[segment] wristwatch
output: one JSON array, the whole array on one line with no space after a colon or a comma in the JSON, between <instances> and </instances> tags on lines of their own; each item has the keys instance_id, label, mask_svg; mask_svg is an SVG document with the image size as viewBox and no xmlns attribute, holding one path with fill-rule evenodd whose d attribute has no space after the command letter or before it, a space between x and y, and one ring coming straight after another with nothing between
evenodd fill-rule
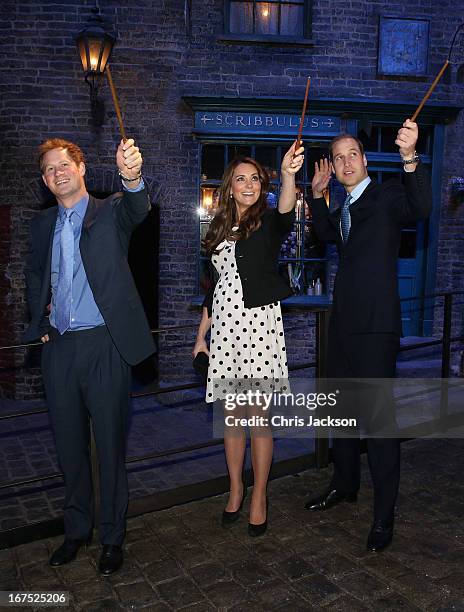
<instances>
[{"instance_id":1,"label":"wristwatch","mask_svg":"<svg viewBox=\"0 0 464 612\"><path fill-rule=\"evenodd\" d=\"M402 161L403 165L407 165L414 164L418 163L420 160L420 158L416 151L414 151L413 157L409 159L406 159L402 158Z\"/></svg>"}]
</instances>

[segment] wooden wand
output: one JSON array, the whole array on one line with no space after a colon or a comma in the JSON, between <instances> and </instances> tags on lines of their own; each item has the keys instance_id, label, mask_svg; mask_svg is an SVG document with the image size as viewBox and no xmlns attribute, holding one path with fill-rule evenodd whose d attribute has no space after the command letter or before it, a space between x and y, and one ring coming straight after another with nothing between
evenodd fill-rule
<instances>
[{"instance_id":1,"label":"wooden wand","mask_svg":"<svg viewBox=\"0 0 464 612\"><path fill-rule=\"evenodd\" d=\"M123 123L122 116L114 83L112 78L110 69L109 64L107 64L105 70L110 88L117 117L118 122L121 135L124 142L127 140L127 135Z\"/></svg>"},{"instance_id":2,"label":"wooden wand","mask_svg":"<svg viewBox=\"0 0 464 612\"><path fill-rule=\"evenodd\" d=\"M455 42L458 34L460 30L464 27L464 22L458 26L455 32L449 51L448 56L443 65L429 89L419 105L411 119L414 122L425 104L430 97L451 61L451 57Z\"/></svg>"},{"instance_id":3,"label":"wooden wand","mask_svg":"<svg viewBox=\"0 0 464 612\"><path fill-rule=\"evenodd\" d=\"M414 113L411 119L412 122L414 122L425 104L430 97L434 90L436 86L440 80L449 64L448 58L444 63L442 67L432 84Z\"/></svg>"},{"instance_id":4,"label":"wooden wand","mask_svg":"<svg viewBox=\"0 0 464 612\"><path fill-rule=\"evenodd\" d=\"M302 145L302 141L301 140L304 122L305 115L306 111L308 95L309 91L310 83L310 77L308 77L306 87L304 100L302 112L299 126L296 144L296 149L297 149Z\"/></svg>"}]
</instances>

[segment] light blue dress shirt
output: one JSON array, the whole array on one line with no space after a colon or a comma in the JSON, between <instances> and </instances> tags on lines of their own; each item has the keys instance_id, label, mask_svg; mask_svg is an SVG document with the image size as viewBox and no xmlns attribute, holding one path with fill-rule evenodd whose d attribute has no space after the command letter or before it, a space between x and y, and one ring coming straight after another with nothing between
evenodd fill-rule
<instances>
[{"instance_id":1,"label":"light blue dress shirt","mask_svg":"<svg viewBox=\"0 0 464 612\"><path fill-rule=\"evenodd\" d=\"M106 324L96 303L86 275L81 256L79 243L82 229L82 225L88 205L89 195L87 194L72 207L73 213L70 220L74 234L74 257L71 314L71 320L69 331L74 331L96 327ZM60 256L60 238L61 230L65 217L65 208L59 205L56 224L53 239L51 265L51 284L52 294L50 320L51 325L55 328L55 299L59 274ZM128 189L123 186L126 191L138 192L144 188L143 178L135 189Z\"/></svg>"}]
</instances>

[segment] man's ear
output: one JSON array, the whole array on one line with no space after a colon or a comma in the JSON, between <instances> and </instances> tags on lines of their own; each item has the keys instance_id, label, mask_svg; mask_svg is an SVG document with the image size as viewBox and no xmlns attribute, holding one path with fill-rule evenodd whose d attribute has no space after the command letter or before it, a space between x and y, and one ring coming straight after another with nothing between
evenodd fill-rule
<instances>
[{"instance_id":1,"label":"man's ear","mask_svg":"<svg viewBox=\"0 0 464 612\"><path fill-rule=\"evenodd\" d=\"M84 163L85 162L80 162L78 168L80 176L84 176L86 171L86 167Z\"/></svg>"},{"instance_id":2,"label":"man's ear","mask_svg":"<svg viewBox=\"0 0 464 612\"><path fill-rule=\"evenodd\" d=\"M363 162L365 167L367 168L368 163L367 160L365 153L363 156Z\"/></svg>"}]
</instances>

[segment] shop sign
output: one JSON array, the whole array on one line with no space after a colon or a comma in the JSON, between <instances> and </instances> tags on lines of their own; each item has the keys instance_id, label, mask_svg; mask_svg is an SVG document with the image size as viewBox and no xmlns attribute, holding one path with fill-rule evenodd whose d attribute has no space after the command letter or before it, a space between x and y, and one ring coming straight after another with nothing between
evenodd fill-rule
<instances>
[{"instance_id":1,"label":"shop sign","mask_svg":"<svg viewBox=\"0 0 464 612\"><path fill-rule=\"evenodd\" d=\"M297 134L300 120L300 115L277 113L229 112L214 112L196 111L195 116L195 131L205 133L235 133L280 135ZM307 115L304 122L303 136L311 136L320 135L333 136L339 134L341 130L339 117Z\"/></svg>"}]
</instances>

